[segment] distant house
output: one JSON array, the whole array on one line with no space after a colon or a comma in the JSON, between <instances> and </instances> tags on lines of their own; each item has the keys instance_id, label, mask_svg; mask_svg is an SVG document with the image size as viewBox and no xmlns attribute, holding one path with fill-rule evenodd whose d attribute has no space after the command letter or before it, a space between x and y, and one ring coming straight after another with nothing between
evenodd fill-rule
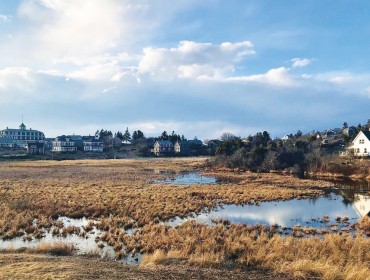
<instances>
[{"instance_id":1,"label":"distant house","mask_svg":"<svg viewBox=\"0 0 370 280\"><path fill-rule=\"evenodd\" d=\"M76 141L75 141L69 136L61 135L63 136L56 137L52 143L53 143L53 146L52 151L55 152L77 152L78 146L77 148Z\"/></svg>"},{"instance_id":2,"label":"distant house","mask_svg":"<svg viewBox=\"0 0 370 280\"><path fill-rule=\"evenodd\" d=\"M76 147L78 148L76 149L82 151L84 147L83 142L83 136L79 135L76 135L72 134L74 135L67 135L66 138L67 136L70 140L74 142Z\"/></svg>"},{"instance_id":3,"label":"distant house","mask_svg":"<svg viewBox=\"0 0 370 280\"><path fill-rule=\"evenodd\" d=\"M322 138L325 139L334 137L336 134L337 133L333 130L329 130L325 131L322 135Z\"/></svg>"},{"instance_id":4,"label":"distant house","mask_svg":"<svg viewBox=\"0 0 370 280\"><path fill-rule=\"evenodd\" d=\"M94 138L96 137L83 137L83 143L84 151L87 152L103 152L104 147L103 142L97 139Z\"/></svg>"},{"instance_id":5,"label":"distant house","mask_svg":"<svg viewBox=\"0 0 370 280\"><path fill-rule=\"evenodd\" d=\"M16 145L20 147L27 148L27 145L28 141L43 141L45 137L43 132L37 130L27 129L23 122L19 127L19 129L12 129L7 127L6 129L2 130L0 130L0 138L4 137L13 139L15 144Z\"/></svg>"},{"instance_id":6,"label":"distant house","mask_svg":"<svg viewBox=\"0 0 370 280\"><path fill-rule=\"evenodd\" d=\"M347 136L351 138L352 137L354 136L356 132L356 128L354 127L346 127L348 128L344 128L342 131L342 134Z\"/></svg>"},{"instance_id":7,"label":"distant house","mask_svg":"<svg viewBox=\"0 0 370 280\"><path fill-rule=\"evenodd\" d=\"M198 139L197 138L196 136L193 140L191 140L187 141L191 143L189 144L195 147L199 147L203 145L202 141Z\"/></svg>"},{"instance_id":8,"label":"distant house","mask_svg":"<svg viewBox=\"0 0 370 280\"><path fill-rule=\"evenodd\" d=\"M203 144L201 140L197 139L197 137L196 136L193 140L189 140L177 141L174 146L174 150L176 154L187 155L194 154L198 151L203 147Z\"/></svg>"},{"instance_id":9,"label":"distant house","mask_svg":"<svg viewBox=\"0 0 370 280\"><path fill-rule=\"evenodd\" d=\"M45 138L44 142L46 150L52 150L54 138Z\"/></svg>"},{"instance_id":10,"label":"distant house","mask_svg":"<svg viewBox=\"0 0 370 280\"><path fill-rule=\"evenodd\" d=\"M289 139L293 139L293 135L291 134L287 135L286 135L281 138L281 140L286 141L291 140Z\"/></svg>"},{"instance_id":11,"label":"distant house","mask_svg":"<svg viewBox=\"0 0 370 280\"><path fill-rule=\"evenodd\" d=\"M364 157L368 157L370 154L370 131L360 131L353 141L352 142L352 146L349 148L352 149L355 156Z\"/></svg>"},{"instance_id":12,"label":"distant house","mask_svg":"<svg viewBox=\"0 0 370 280\"><path fill-rule=\"evenodd\" d=\"M189 154L191 150L191 146L190 142L185 140L186 141L177 141L174 146L174 149L176 154L187 155Z\"/></svg>"},{"instance_id":13,"label":"distant house","mask_svg":"<svg viewBox=\"0 0 370 280\"><path fill-rule=\"evenodd\" d=\"M29 141L27 144L27 153L31 155L43 155L45 152L45 146L43 140L42 142L38 141Z\"/></svg>"},{"instance_id":14,"label":"distant house","mask_svg":"<svg viewBox=\"0 0 370 280\"><path fill-rule=\"evenodd\" d=\"M8 137L0 137L0 147L2 147L11 148L15 146L15 142L12 138Z\"/></svg>"},{"instance_id":15,"label":"distant house","mask_svg":"<svg viewBox=\"0 0 370 280\"><path fill-rule=\"evenodd\" d=\"M154 144L154 146L153 151L155 155L160 156L164 155L168 155L174 152L174 146L171 141L167 140L163 140L165 141L156 141Z\"/></svg>"}]
</instances>

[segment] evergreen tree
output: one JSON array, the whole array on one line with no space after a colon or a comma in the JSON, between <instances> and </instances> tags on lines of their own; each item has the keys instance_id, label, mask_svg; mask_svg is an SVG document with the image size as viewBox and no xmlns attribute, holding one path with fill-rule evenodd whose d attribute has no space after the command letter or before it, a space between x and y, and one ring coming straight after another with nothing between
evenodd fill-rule
<instances>
[{"instance_id":1,"label":"evergreen tree","mask_svg":"<svg viewBox=\"0 0 370 280\"><path fill-rule=\"evenodd\" d=\"M136 131L134 131L132 135L132 140L136 140L140 139L145 138L144 135L144 133L142 131L138 130Z\"/></svg>"},{"instance_id":2,"label":"evergreen tree","mask_svg":"<svg viewBox=\"0 0 370 280\"><path fill-rule=\"evenodd\" d=\"M169 139L169 137L166 131L163 131L160 137L160 139L164 141Z\"/></svg>"},{"instance_id":3,"label":"evergreen tree","mask_svg":"<svg viewBox=\"0 0 370 280\"><path fill-rule=\"evenodd\" d=\"M122 140L123 140L123 136L122 132L118 131L119 132L115 133L115 137L117 137L121 139Z\"/></svg>"},{"instance_id":4,"label":"evergreen tree","mask_svg":"<svg viewBox=\"0 0 370 280\"><path fill-rule=\"evenodd\" d=\"M122 141L126 142L126 143L131 141L131 135L128 130L128 128L127 126L125 133L123 135Z\"/></svg>"}]
</instances>

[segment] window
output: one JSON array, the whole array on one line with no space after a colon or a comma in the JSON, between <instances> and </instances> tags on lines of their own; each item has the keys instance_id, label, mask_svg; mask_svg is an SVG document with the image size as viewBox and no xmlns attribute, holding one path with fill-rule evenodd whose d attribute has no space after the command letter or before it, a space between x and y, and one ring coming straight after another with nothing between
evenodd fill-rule
<instances>
[{"instance_id":1,"label":"window","mask_svg":"<svg viewBox=\"0 0 370 280\"><path fill-rule=\"evenodd\" d=\"M360 153L360 149L358 147L357 149L357 153Z\"/></svg>"},{"instance_id":2,"label":"window","mask_svg":"<svg viewBox=\"0 0 370 280\"><path fill-rule=\"evenodd\" d=\"M367 153L367 148L364 148L364 153Z\"/></svg>"},{"instance_id":3,"label":"window","mask_svg":"<svg viewBox=\"0 0 370 280\"><path fill-rule=\"evenodd\" d=\"M364 139L360 139L359 142L359 144L364 144Z\"/></svg>"}]
</instances>

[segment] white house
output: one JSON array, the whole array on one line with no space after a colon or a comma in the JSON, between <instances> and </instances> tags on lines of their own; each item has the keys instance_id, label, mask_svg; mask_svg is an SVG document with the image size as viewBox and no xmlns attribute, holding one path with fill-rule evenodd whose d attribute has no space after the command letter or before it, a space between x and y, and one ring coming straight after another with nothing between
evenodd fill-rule
<instances>
[{"instance_id":1,"label":"white house","mask_svg":"<svg viewBox=\"0 0 370 280\"><path fill-rule=\"evenodd\" d=\"M366 157L370 156L370 131L360 131L354 140L353 139L352 145L349 149L353 149L354 153L355 156Z\"/></svg>"},{"instance_id":2,"label":"white house","mask_svg":"<svg viewBox=\"0 0 370 280\"><path fill-rule=\"evenodd\" d=\"M44 141L45 137L44 133L40 131L37 130L27 129L25 125L22 123L19 127L19 129L13 129L7 128L3 130L0 130L0 137L4 137L13 139L15 144L21 147L27 148L27 143L30 142L39 141Z\"/></svg>"},{"instance_id":3,"label":"white house","mask_svg":"<svg viewBox=\"0 0 370 280\"><path fill-rule=\"evenodd\" d=\"M84 151L89 152L103 152L104 147L102 141L99 140L94 138L95 137L90 137L90 139L85 139L83 142L84 147Z\"/></svg>"},{"instance_id":4,"label":"white house","mask_svg":"<svg viewBox=\"0 0 370 280\"><path fill-rule=\"evenodd\" d=\"M77 149L76 142L71 139L71 137L63 135L62 136L56 137L54 141L51 143L53 144L52 151L55 152L77 152Z\"/></svg>"}]
</instances>

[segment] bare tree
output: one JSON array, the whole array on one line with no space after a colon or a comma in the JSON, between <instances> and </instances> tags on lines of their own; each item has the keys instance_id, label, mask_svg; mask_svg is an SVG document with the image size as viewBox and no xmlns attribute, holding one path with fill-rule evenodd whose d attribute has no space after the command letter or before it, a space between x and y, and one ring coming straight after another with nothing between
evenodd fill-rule
<instances>
[{"instance_id":1,"label":"bare tree","mask_svg":"<svg viewBox=\"0 0 370 280\"><path fill-rule=\"evenodd\" d=\"M230 140L235 138L237 137L233 134L229 132L225 132L220 136L220 140L223 141L225 141Z\"/></svg>"}]
</instances>

